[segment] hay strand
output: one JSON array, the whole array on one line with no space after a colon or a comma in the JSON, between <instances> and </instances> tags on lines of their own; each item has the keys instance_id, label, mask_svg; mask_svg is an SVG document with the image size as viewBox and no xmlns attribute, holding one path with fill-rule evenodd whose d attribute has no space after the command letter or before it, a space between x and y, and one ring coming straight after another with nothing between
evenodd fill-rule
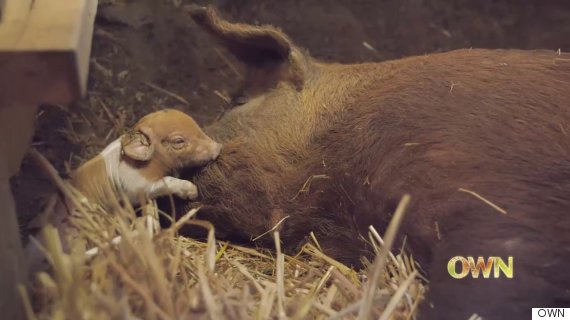
<instances>
[{"instance_id":1,"label":"hay strand","mask_svg":"<svg viewBox=\"0 0 570 320\"><path fill-rule=\"evenodd\" d=\"M398 206L390 223L387 229L385 237L385 242L381 254L377 256L372 267L371 275L369 278L364 294L362 305L359 311L358 318L360 320L369 319L371 315L373 302L379 276L386 264L386 260L388 256L396 237L397 232L404 215L406 209L410 201L410 195L404 195Z\"/></svg>"}]
</instances>

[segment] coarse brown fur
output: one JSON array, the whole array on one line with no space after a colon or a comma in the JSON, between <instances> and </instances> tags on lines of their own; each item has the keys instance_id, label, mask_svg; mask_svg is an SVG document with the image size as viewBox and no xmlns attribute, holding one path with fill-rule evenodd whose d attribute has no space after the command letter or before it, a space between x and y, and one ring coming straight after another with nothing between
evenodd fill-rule
<instances>
[{"instance_id":1,"label":"coarse brown fur","mask_svg":"<svg viewBox=\"0 0 570 320\"><path fill-rule=\"evenodd\" d=\"M570 54L545 51L497 50L462 50L371 64L345 65L318 63L294 46L286 36L272 28L220 23L211 11L194 8L191 15L253 70L249 76L271 75L271 81L257 80L247 103L234 109L205 131L225 145L220 158L194 177L205 206L199 213L232 239L248 240L269 230L283 217L290 216L280 226L283 245L293 253L312 230L328 255L358 267L361 256L370 253L357 234L365 235L370 224L382 233L403 194L410 193L412 201L400 233L430 278L429 293L421 311L421 319L466 319L474 312L486 319L511 319L529 317L532 307L561 307L570 305L570 277L566 273L570 258ZM514 257L514 279L452 279L447 272L447 261L455 255ZM247 51L271 57L261 65L240 55ZM465 190L476 193L505 210L505 214ZM259 243L272 245L268 235L258 239Z\"/></svg>"}]
</instances>

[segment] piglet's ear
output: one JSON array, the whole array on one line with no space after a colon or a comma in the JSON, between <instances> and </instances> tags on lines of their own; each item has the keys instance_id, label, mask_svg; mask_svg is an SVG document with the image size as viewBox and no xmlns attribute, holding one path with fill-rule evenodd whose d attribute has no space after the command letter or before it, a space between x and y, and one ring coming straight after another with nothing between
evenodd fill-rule
<instances>
[{"instance_id":1,"label":"piglet's ear","mask_svg":"<svg viewBox=\"0 0 570 320\"><path fill-rule=\"evenodd\" d=\"M148 161L151 159L154 152L154 146L152 142L150 129L146 128L141 129L125 133L121 139L121 150L123 154L130 158L134 160L143 161Z\"/></svg>"}]
</instances>

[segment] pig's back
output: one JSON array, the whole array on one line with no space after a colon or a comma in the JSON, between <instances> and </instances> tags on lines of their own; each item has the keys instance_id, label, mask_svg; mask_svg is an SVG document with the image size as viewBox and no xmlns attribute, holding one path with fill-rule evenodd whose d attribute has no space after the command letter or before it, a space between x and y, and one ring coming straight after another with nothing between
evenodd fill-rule
<instances>
[{"instance_id":1,"label":"pig's back","mask_svg":"<svg viewBox=\"0 0 570 320\"><path fill-rule=\"evenodd\" d=\"M570 233L570 139L570 55L544 51L488 50L459 50L447 53L411 58L377 65L385 75L365 92L320 135L318 152L325 154L324 160L334 181L327 187L331 197L345 197L346 201L329 201L331 210L344 211L347 218L350 212L360 212L358 226L362 232L370 224L385 225L403 193L412 194L411 222L405 230L415 235L417 246L428 251L448 229L458 228L458 219L471 222L487 215L508 221L524 222L537 230L547 230L553 234ZM495 207L478 198L474 193L493 203ZM475 211L478 217L470 217Z\"/></svg>"}]
</instances>

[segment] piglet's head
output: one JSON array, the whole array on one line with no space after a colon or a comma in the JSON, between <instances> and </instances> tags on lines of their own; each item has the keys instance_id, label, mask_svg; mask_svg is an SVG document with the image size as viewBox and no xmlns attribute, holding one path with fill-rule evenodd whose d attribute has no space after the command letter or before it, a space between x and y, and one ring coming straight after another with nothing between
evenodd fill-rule
<instances>
[{"instance_id":1,"label":"piglet's head","mask_svg":"<svg viewBox=\"0 0 570 320\"><path fill-rule=\"evenodd\" d=\"M122 155L129 160L154 166L167 172L186 168L202 166L218 157L222 145L214 141L205 134L194 120L188 115L175 109L167 109L149 114L144 117L127 133L121 138Z\"/></svg>"}]
</instances>

